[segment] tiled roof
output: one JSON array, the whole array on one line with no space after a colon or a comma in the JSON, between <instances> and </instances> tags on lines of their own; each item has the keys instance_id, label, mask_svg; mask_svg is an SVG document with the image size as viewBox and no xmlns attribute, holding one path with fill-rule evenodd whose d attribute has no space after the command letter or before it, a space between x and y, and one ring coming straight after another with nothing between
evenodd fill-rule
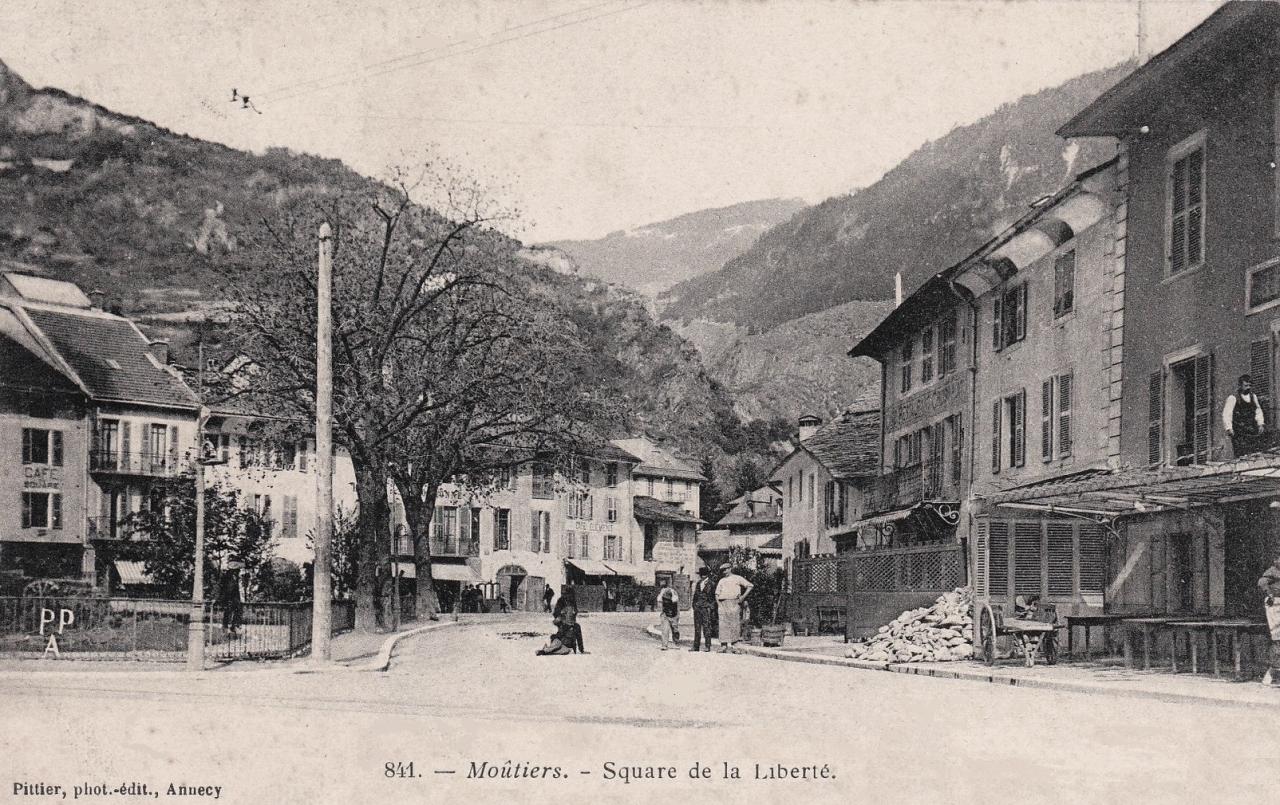
<instances>
[{"instance_id":1,"label":"tiled roof","mask_svg":"<svg viewBox=\"0 0 1280 805\"><path fill-rule=\"evenodd\" d=\"M659 522L671 522L701 524L705 522L699 518L678 507L647 496L635 496L633 503L634 517L638 520L645 520Z\"/></svg>"},{"instance_id":2,"label":"tiled roof","mask_svg":"<svg viewBox=\"0 0 1280 805\"><path fill-rule=\"evenodd\" d=\"M707 480L698 470L678 458L665 449L642 437L626 439L615 439L612 444L640 459L641 463L633 469L633 474L674 478L702 482Z\"/></svg>"},{"instance_id":3,"label":"tiled roof","mask_svg":"<svg viewBox=\"0 0 1280 805\"><path fill-rule=\"evenodd\" d=\"M155 363L149 354L147 341L128 320L99 313L66 312L35 307L25 307L24 311L86 386L95 399L190 408L199 407L195 395L186 384Z\"/></svg>"},{"instance_id":4,"label":"tiled roof","mask_svg":"<svg viewBox=\"0 0 1280 805\"><path fill-rule=\"evenodd\" d=\"M880 415L878 411L845 412L801 443L801 447L811 453L836 479L848 479L872 477L878 474L880 463L879 457L880 441Z\"/></svg>"},{"instance_id":5,"label":"tiled roof","mask_svg":"<svg viewBox=\"0 0 1280 805\"><path fill-rule=\"evenodd\" d=\"M81 394L79 388L67 377L34 354L25 346L5 335L0 335L0 380L0 385L38 390Z\"/></svg>"},{"instance_id":6,"label":"tiled roof","mask_svg":"<svg viewBox=\"0 0 1280 805\"><path fill-rule=\"evenodd\" d=\"M735 505L717 522L717 526L724 527L739 525L756 525L781 524L782 518L776 502L779 498L762 493L758 491L748 495L744 495L735 501Z\"/></svg>"},{"instance_id":7,"label":"tiled roof","mask_svg":"<svg viewBox=\"0 0 1280 805\"><path fill-rule=\"evenodd\" d=\"M781 548L781 534L733 534L726 529L702 530L697 537L697 545L699 552L712 552L727 551L732 547L743 547L758 550L771 547Z\"/></svg>"}]
</instances>

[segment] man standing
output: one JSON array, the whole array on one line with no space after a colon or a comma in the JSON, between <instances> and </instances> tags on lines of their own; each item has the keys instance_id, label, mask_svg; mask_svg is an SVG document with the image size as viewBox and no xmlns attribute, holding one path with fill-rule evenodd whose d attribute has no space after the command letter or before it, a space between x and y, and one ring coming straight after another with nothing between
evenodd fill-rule
<instances>
[{"instance_id":1,"label":"man standing","mask_svg":"<svg viewBox=\"0 0 1280 805\"><path fill-rule=\"evenodd\" d=\"M667 577L663 577L660 583L660 589L656 600L660 613L660 623L662 643L661 650L667 650L672 639L678 640L678 622L679 612L678 605L679 601L677 592L671 587L671 582Z\"/></svg>"},{"instance_id":2,"label":"man standing","mask_svg":"<svg viewBox=\"0 0 1280 805\"><path fill-rule=\"evenodd\" d=\"M743 602L754 586L746 579L734 573L732 567L727 563L720 566L723 576L716 585L715 595L717 600L719 629L720 652L727 652L733 644L741 640L742 612Z\"/></svg>"},{"instance_id":3,"label":"man standing","mask_svg":"<svg viewBox=\"0 0 1280 805\"><path fill-rule=\"evenodd\" d=\"M242 597L240 589L240 570L243 564L237 560L228 561L226 572L222 575L220 589L220 602L224 612L224 630L232 637L238 636L239 629L242 623Z\"/></svg>"},{"instance_id":4,"label":"man standing","mask_svg":"<svg viewBox=\"0 0 1280 805\"><path fill-rule=\"evenodd\" d=\"M550 585L546 585L544 588L543 598L544 606L544 612L552 612L552 601L554 597L554 591Z\"/></svg>"},{"instance_id":5,"label":"man standing","mask_svg":"<svg viewBox=\"0 0 1280 805\"><path fill-rule=\"evenodd\" d=\"M1269 668L1263 678L1263 684L1276 686L1280 686L1280 558L1277 558L1257 582L1264 595L1264 605L1271 641Z\"/></svg>"},{"instance_id":6,"label":"man standing","mask_svg":"<svg viewBox=\"0 0 1280 805\"><path fill-rule=\"evenodd\" d=\"M1265 420L1262 406L1256 395L1252 391L1250 375L1245 374L1238 379L1238 390L1233 394L1228 396L1222 412L1222 421L1227 435L1231 438L1234 456L1238 458L1260 449L1258 437L1264 432Z\"/></svg>"},{"instance_id":7,"label":"man standing","mask_svg":"<svg viewBox=\"0 0 1280 805\"><path fill-rule=\"evenodd\" d=\"M697 652L703 643L707 652L711 652L711 639L716 617L716 584L710 577L710 569L702 566L698 571L699 579L693 590L693 614L694 624L693 645L690 651Z\"/></svg>"}]
</instances>

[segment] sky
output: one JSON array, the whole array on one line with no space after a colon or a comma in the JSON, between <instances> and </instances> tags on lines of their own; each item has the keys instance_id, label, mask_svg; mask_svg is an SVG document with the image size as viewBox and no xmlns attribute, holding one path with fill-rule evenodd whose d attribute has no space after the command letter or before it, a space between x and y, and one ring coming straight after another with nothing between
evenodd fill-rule
<instances>
[{"instance_id":1,"label":"sky","mask_svg":"<svg viewBox=\"0 0 1280 805\"><path fill-rule=\"evenodd\" d=\"M1021 96L1129 58L1137 52L1139 5L1135 0L821 2L817 0L469 0L352 0L342 3L313 0L1 0L0 58L32 85L56 87L182 133L256 151L275 145L341 159L368 176L439 159L479 182L495 203L518 214L509 232L529 242L598 237L693 211L761 198L800 197L813 202L870 184L918 147ZM1143 5L1148 52L1159 51L1199 23L1220 3L1215 0L1149 0ZM252 110L231 102L232 89L251 98Z\"/></svg>"}]
</instances>

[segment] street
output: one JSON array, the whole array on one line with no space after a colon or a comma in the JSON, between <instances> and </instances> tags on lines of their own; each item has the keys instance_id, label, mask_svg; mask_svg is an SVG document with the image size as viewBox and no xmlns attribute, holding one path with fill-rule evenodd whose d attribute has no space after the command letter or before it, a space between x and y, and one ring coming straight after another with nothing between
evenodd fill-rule
<instances>
[{"instance_id":1,"label":"street","mask_svg":"<svg viewBox=\"0 0 1280 805\"><path fill-rule=\"evenodd\" d=\"M1278 742L1265 714L1237 708L1069 694L798 664L744 656L666 651L640 630L652 615L593 615L583 618L587 656L534 657L548 630L547 616L522 614L440 630L403 642L388 673L283 674L210 672L203 675L9 674L0 678L4 709L5 801L60 801L60 796L18 795L19 785L59 785L71 802L75 787L147 785L147 791L191 801L202 796L166 795L172 783L227 802L576 801L589 796L632 802L668 796L699 802L1111 802L1262 801L1273 784ZM121 795L82 801L139 800Z\"/></svg>"}]
</instances>

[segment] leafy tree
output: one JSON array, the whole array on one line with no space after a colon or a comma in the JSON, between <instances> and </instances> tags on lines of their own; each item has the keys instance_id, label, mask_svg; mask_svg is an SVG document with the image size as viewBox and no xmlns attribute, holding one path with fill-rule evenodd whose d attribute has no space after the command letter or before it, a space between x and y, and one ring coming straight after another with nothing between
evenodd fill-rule
<instances>
[{"instance_id":1,"label":"leafy tree","mask_svg":"<svg viewBox=\"0 0 1280 805\"><path fill-rule=\"evenodd\" d=\"M732 565L737 573L752 583L753 587L746 600L750 615L750 622L757 627L776 622L779 615L785 590L785 574L782 569L770 566L763 555L757 550L743 546L730 546L727 562Z\"/></svg>"},{"instance_id":2,"label":"leafy tree","mask_svg":"<svg viewBox=\"0 0 1280 805\"><path fill-rule=\"evenodd\" d=\"M257 600L270 601L299 602L309 598L310 591L301 569L296 563L277 557L263 563L254 577L254 588Z\"/></svg>"},{"instance_id":3,"label":"leafy tree","mask_svg":"<svg viewBox=\"0 0 1280 805\"><path fill-rule=\"evenodd\" d=\"M699 517L709 523L716 523L724 514L724 502L716 476L714 459L708 455L703 457L700 466L700 472L707 480L702 487L700 495L700 506Z\"/></svg>"},{"instance_id":4,"label":"leafy tree","mask_svg":"<svg viewBox=\"0 0 1280 805\"><path fill-rule=\"evenodd\" d=\"M161 497L150 510L131 514L123 521L129 544L124 551L144 562L146 571L167 594L177 597L189 595L193 579L195 538L195 487L191 479L179 479L165 486ZM233 560L241 562L248 577L253 578L272 557L274 546L271 523L254 510L243 505L236 489L216 483L205 487L204 593L208 597L214 594L224 565Z\"/></svg>"}]
</instances>

